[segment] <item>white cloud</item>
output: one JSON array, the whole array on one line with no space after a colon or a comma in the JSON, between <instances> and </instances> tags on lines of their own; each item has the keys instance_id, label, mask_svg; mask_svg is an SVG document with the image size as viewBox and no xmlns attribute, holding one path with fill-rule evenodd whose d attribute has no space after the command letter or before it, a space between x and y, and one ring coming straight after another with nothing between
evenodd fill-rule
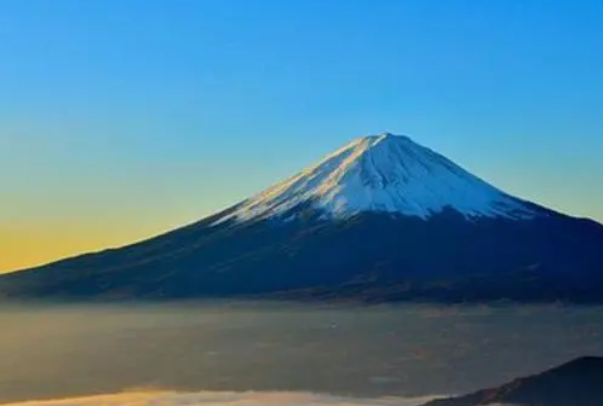
<instances>
[{"instance_id":1,"label":"white cloud","mask_svg":"<svg viewBox=\"0 0 603 406\"><path fill-rule=\"evenodd\" d=\"M190 393L168 392L132 392L124 393L74 398L22 402L9 404L3 406L417 406L433 398L408 398L392 397L372 399L359 399L301 392L200 392Z\"/></svg>"}]
</instances>

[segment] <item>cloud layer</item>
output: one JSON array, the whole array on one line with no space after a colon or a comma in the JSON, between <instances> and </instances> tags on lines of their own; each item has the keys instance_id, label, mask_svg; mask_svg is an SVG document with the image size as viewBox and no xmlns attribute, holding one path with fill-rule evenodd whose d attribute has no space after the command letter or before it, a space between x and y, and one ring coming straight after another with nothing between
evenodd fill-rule
<instances>
[{"instance_id":1,"label":"cloud layer","mask_svg":"<svg viewBox=\"0 0 603 406\"><path fill-rule=\"evenodd\" d=\"M4 406L413 406L420 405L432 398L406 398L394 397L371 399L357 399L301 392L207 392L184 393L170 392L136 392L73 398L12 403Z\"/></svg>"}]
</instances>

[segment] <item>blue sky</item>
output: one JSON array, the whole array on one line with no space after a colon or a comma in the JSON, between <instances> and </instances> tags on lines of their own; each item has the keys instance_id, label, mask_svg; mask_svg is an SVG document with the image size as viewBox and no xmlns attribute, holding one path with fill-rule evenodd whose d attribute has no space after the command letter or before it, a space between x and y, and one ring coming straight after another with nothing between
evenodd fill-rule
<instances>
[{"instance_id":1,"label":"blue sky","mask_svg":"<svg viewBox=\"0 0 603 406\"><path fill-rule=\"evenodd\" d=\"M4 168L0 173L0 225L3 229L0 252L28 246L27 256L18 256L4 267L40 261L82 250L122 244L196 219L228 205L291 174L356 136L387 131L407 134L505 190L572 214L603 220L603 25L603 2L558 0L303 0L0 0L0 159ZM45 247L37 256L36 246Z\"/></svg>"}]
</instances>

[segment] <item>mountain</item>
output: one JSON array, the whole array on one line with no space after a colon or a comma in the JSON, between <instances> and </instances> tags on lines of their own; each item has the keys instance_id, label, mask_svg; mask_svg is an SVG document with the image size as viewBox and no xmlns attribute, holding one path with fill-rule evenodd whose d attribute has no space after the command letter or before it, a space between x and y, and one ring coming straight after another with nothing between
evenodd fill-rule
<instances>
[{"instance_id":1,"label":"mountain","mask_svg":"<svg viewBox=\"0 0 603 406\"><path fill-rule=\"evenodd\" d=\"M422 406L474 406L499 404L504 405L541 406L603 406L603 357L583 357L539 374L515 380L496 388L480 391L464 396L434 400Z\"/></svg>"},{"instance_id":2,"label":"mountain","mask_svg":"<svg viewBox=\"0 0 603 406\"><path fill-rule=\"evenodd\" d=\"M0 296L14 298L114 299L119 298L168 299L224 297L263 297L293 299L348 299L368 301L412 300L449 302L510 300L526 302L560 301L594 303L603 302L603 226L591 220L573 218L512 196L485 182L444 157L414 142L407 137L383 134L354 140L317 163L280 183L224 211L182 228L126 247L76 257L0 277Z\"/></svg>"}]
</instances>

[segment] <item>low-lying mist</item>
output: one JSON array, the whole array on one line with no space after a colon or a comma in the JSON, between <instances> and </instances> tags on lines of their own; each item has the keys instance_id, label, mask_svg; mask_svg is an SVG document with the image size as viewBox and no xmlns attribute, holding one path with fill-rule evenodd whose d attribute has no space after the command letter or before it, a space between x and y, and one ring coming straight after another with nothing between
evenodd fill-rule
<instances>
[{"instance_id":1,"label":"low-lying mist","mask_svg":"<svg viewBox=\"0 0 603 406\"><path fill-rule=\"evenodd\" d=\"M603 355L603 308L547 306L512 307L460 306L449 307L423 306L325 307L284 304L234 303L187 303L174 305L72 306L3 306L0 312L0 402L60 398L141 390L201 392L206 391L245 392L249 391L325 393L338 397L382 398L389 396L415 397L462 393L500 384L516 377L541 371L583 355Z\"/></svg>"},{"instance_id":2,"label":"low-lying mist","mask_svg":"<svg viewBox=\"0 0 603 406\"><path fill-rule=\"evenodd\" d=\"M31 402L20 402L8 404L12 406L151 406L419 406L432 398L409 398L395 397L373 398L354 398L304 392L203 392L137 392L51 400ZM513 406L511 405L487 405L491 406Z\"/></svg>"}]
</instances>

